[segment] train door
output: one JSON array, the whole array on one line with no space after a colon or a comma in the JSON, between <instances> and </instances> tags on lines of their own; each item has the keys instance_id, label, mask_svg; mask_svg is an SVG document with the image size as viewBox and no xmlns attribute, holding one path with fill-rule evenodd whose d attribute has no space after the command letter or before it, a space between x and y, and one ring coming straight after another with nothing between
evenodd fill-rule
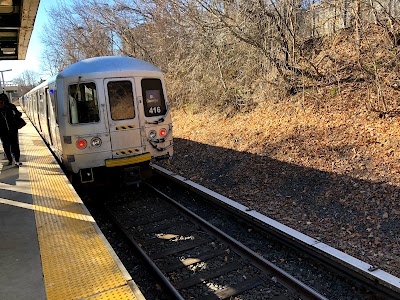
<instances>
[{"instance_id":1,"label":"train door","mask_svg":"<svg viewBox=\"0 0 400 300\"><path fill-rule=\"evenodd\" d=\"M48 143L51 145L53 145L53 139L51 131L51 122L50 117L51 119L50 110L51 103L50 99L49 88L45 88L44 98L44 102L45 108L44 107L45 120L46 124L44 125L46 129L46 133L45 133L48 137Z\"/></svg>"},{"instance_id":2,"label":"train door","mask_svg":"<svg viewBox=\"0 0 400 300\"><path fill-rule=\"evenodd\" d=\"M104 83L108 115L108 119L113 157L116 158L122 157L136 152L141 153L142 141L140 124L139 119L139 111L135 97L134 84L134 80L130 78L120 78L116 79L105 79Z\"/></svg>"},{"instance_id":3,"label":"train door","mask_svg":"<svg viewBox=\"0 0 400 300\"><path fill-rule=\"evenodd\" d=\"M62 147L61 145L59 128L58 117L57 95L57 91L54 89L50 87L50 89L47 89L48 99L48 105L49 123L53 148L53 149L57 150L55 151L58 157L62 157L62 150L61 152Z\"/></svg>"},{"instance_id":4,"label":"train door","mask_svg":"<svg viewBox=\"0 0 400 300\"><path fill-rule=\"evenodd\" d=\"M37 105L38 127L39 132L43 133L42 124L40 124L44 121L42 121L45 117L44 115L45 111L45 107L43 91L42 90L38 90L37 93Z\"/></svg>"}]
</instances>

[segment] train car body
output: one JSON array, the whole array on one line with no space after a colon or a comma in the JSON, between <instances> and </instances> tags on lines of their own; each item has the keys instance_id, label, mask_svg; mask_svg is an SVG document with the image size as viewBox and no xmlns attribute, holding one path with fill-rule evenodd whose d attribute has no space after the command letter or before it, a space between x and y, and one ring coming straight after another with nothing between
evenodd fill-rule
<instances>
[{"instance_id":1,"label":"train car body","mask_svg":"<svg viewBox=\"0 0 400 300\"><path fill-rule=\"evenodd\" d=\"M118 56L106 56L87 59L71 65L33 89L20 99L21 105L29 118L64 167L66 171L79 175L82 182L92 182L97 171L143 166L147 165L151 160L168 159L173 155L172 123L167 98L163 73L153 65L140 59Z\"/></svg>"}]
</instances>

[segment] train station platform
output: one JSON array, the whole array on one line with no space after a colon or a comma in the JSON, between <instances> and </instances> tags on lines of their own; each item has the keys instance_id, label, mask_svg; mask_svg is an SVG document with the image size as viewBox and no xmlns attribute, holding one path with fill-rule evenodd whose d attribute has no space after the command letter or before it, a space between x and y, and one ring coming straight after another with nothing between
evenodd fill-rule
<instances>
[{"instance_id":1,"label":"train station platform","mask_svg":"<svg viewBox=\"0 0 400 300\"><path fill-rule=\"evenodd\" d=\"M8 166L8 159L3 159L2 146L0 148L0 299L10 300L15 299L47 299L51 300L70 299L145 299L111 247L51 153L28 118L23 114L27 125L19 131L22 166Z\"/></svg>"}]
</instances>

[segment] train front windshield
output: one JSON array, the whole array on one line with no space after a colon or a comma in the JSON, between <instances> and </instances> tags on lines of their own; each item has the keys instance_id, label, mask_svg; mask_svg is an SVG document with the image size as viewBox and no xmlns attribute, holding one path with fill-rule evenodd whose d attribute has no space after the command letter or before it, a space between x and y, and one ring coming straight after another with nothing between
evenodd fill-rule
<instances>
[{"instance_id":1,"label":"train front windshield","mask_svg":"<svg viewBox=\"0 0 400 300\"><path fill-rule=\"evenodd\" d=\"M94 82L89 82L85 83L74 84L69 86L69 109L70 113L69 118L70 123L73 124L88 123L99 122L99 112L97 94L96 86Z\"/></svg>"},{"instance_id":2,"label":"train front windshield","mask_svg":"<svg viewBox=\"0 0 400 300\"><path fill-rule=\"evenodd\" d=\"M135 113L133 97L133 92L132 83L129 81L110 81L107 85L111 115L112 120L120 120L131 119L135 118Z\"/></svg>"}]
</instances>

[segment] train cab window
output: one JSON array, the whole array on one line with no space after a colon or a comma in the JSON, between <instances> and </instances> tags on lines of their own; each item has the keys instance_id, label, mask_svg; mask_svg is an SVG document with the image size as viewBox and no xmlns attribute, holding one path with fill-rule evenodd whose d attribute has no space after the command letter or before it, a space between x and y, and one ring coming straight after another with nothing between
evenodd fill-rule
<instances>
[{"instance_id":1,"label":"train cab window","mask_svg":"<svg viewBox=\"0 0 400 300\"><path fill-rule=\"evenodd\" d=\"M111 118L114 120L119 120L130 119L135 118L135 114L133 94L133 90L131 81L110 81L107 85L109 101L111 113Z\"/></svg>"},{"instance_id":2,"label":"train cab window","mask_svg":"<svg viewBox=\"0 0 400 300\"><path fill-rule=\"evenodd\" d=\"M165 115L167 110L161 80L159 79L142 79L141 83L144 106L145 115L146 117L161 116Z\"/></svg>"},{"instance_id":3,"label":"train cab window","mask_svg":"<svg viewBox=\"0 0 400 300\"><path fill-rule=\"evenodd\" d=\"M99 112L97 94L96 85L92 81L87 83L82 83L74 84L69 86L69 119L71 124L88 123L99 122Z\"/></svg>"}]
</instances>

